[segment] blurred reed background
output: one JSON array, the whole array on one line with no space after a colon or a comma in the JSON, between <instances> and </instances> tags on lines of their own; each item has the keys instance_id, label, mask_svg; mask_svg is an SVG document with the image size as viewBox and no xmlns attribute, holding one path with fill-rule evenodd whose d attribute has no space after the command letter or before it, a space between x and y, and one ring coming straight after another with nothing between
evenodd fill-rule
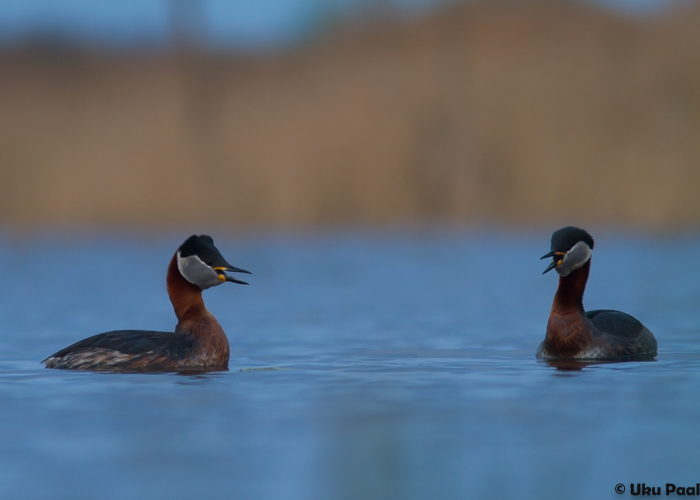
<instances>
[{"instance_id":1,"label":"blurred reed background","mask_svg":"<svg viewBox=\"0 0 700 500\"><path fill-rule=\"evenodd\" d=\"M233 229L446 224L552 224L565 222L658 229L698 227L700 214L700 2L683 2L645 13L617 11L592 3L565 1L490 1L442 3L409 16L365 2L360 14L334 18L302 39L256 50L208 45L201 38L207 26L197 14L207 1L170 1L172 37L166 47L150 44L107 47L36 37L4 44L0 53L0 225L17 229L49 226L173 228L183 224L213 224Z\"/></svg>"}]
</instances>

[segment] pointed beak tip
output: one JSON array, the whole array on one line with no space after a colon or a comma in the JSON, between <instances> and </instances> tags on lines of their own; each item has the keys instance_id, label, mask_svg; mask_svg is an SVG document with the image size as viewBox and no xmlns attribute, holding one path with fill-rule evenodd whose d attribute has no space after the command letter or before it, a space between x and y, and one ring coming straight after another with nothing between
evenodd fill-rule
<instances>
[{"instance_id":1,"label":"pointed beak tip","mask_svg":"<svg viewBox=\"0 0 700 500\"><path fill-rule=\"evenodd\" d=\"M225 281L228 282L245 285L249 285L249 283L237 279L231 276L227 275L226 276Z\"/></svg>"},{"instance_id":2,"label":"pointed beak tip","mask_svg":"<svg viewBox=\"0 0 700 500\"><path fill-rule=\"evenodd\" d=\"M547 273L553 269L558 265L558 262L553 260L547 267L543 272L542 274L546 274Z\"/></svg>"},{"instance_id":3,"label":"pointed beak tip","mask_svg":"<svg viewBox=\"0 0 700 500\"><path fill-rule=\"evenodd\" d=\"M227 271L232 272L248 274L252 274L251 272L243 269L232 266L229 265L226 269Z\"/></svg>"}]
</instances>

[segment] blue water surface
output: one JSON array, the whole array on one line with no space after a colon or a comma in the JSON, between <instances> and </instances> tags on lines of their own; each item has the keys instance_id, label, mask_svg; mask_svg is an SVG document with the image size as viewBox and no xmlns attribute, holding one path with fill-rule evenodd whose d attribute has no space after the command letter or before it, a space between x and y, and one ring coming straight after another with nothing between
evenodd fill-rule
<instances>
[{"instance_id":1,"label":"blue water surface","mask_svg":"<svg viewBox=\"0 0 700 500\"><path fill-rule=\"evenodd\" d=\"M541 276L546 263L537 259L549 250L549 233L539 231L453 234L334 234L303 238L214 235L218 248L231 263L252 271L250 287L228 284L204 292L207 303L228 334L232 348L230 371L204 374L106 374L46 370L38 362L62 347L98 332L126 328L171 330L176 322L163 285L168 261L185 235L151 238L127 236L0 238L1 299L0 304L0 484L3 498L102 499L148 498L267 499L459 499L470 498L557 499L619 498L614 485L634 483L692 485L700 481L700 433L700 272L694 264L700 251L700 238L598 233L585 305L589 308L618 308L639 317L656 335L660 346L657 361L591 365L580 370L562 370L535 359L534 353L543 335L557 280L553 273Z\"/></svg>"},{"instance_id":2,"label":"blue water surface","mask_svg":"<svg viewBox=\"0 0 700 500\"><path fill-rule=\"evenodd\" d=\"M173 38L174 24L185 23L203 45L217 49L253 51L283 48L317 36L350 19L367 18L386 13L402 16L413 16L449 4L473 0L0 0L0 47L36 41L52 44L66 43L99 48L150 47L166 45ZM577 0L632 15L655 13L675 4L679 0Z\"/></svg>"}]
</instances>

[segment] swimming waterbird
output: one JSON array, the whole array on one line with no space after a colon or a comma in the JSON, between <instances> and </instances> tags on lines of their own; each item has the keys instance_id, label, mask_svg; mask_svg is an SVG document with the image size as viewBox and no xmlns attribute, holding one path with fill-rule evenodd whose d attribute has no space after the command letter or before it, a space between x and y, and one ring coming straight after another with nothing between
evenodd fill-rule
<instances>
[{"instance_id":1,"label":"swimming waterbird","mask_svg":"<svg viewBox=\"0 0 700 500\"><path fill-rule=\"evenodd\" d=\"M174 332L131 330L113 331L92 336L57 352L43 361L48 368L79 370L126 371L182 371L204 369L226 369L229 361L229 344L225 333L215 317L206 309L202 297L202 291L225 282L248 284L227 274L227 272L250 273L229 264L214 245L213 239L207 235L193 235L186 239L173 256L168 267L166 279L168 294L178 321Z\"/></svg>"},{"instance_id":2,"label":"swimming waterbird","mask_svg":"<svg viewBox=\"0 0 700 500\"><path fill-rule=\"evenodd\" d=\"M594 241L590 234L582 229L574 227L565 227L553 233L551 241L551 251L541 258L553 258L544 273L554 269L559 275L559 284L552 306L547 326L546 335L537 352L537 357L545 359L560 359L565 358L606 360L615 359L650 359L657 355L657 342L653 334L637 319L623 312L612 310L595 310L586 312L583 307L583 297L591 266L591 257L594 246Z\"/></svg>"}]
</instances>

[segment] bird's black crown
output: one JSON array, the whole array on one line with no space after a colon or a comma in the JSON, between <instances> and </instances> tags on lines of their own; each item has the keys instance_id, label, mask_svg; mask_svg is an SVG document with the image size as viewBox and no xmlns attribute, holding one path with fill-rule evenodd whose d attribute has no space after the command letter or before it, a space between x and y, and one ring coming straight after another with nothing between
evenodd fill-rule
<instances>
[{"instance_id":1,"label":"bird's black crown","mask_svg":"<svg viewBox=\"0 0 700 500\"><path fill-rule=\"evenodd\" d=\"M214 245L213 239L207 235L192 235L179 247L180 256L183 258L195 255L200 258L203 262L212 267L223 266L227 266L226 262L221 255L219 251Z\"/></svg>"},{"instance_id":2,"label":"bird's black crown","mask_svg":"<svg viewBox=\"0 0 700 500\"><path fill-rule=\"evenodd\" d=\"M567 252L580 241L585 242L592 250L594 247L594 241L591 235L584 230L573 226L568 226L554 232L551 239L551 250L554 252Z\"/></svg>"}]
</instances>

